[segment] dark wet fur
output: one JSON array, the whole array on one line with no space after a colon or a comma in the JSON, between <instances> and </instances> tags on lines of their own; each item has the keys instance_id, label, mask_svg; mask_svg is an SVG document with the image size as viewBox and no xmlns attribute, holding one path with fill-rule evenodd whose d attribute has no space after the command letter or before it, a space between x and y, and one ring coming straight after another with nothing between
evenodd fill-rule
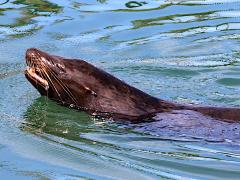
<instances>
[{"instance_id":1,"label":"dark wet fur","mask_svg":"<svg viewBox=\"0 0 240 180\"><path fill-rule=\"evenodd\" d=\"M150 134L155 136L159 136L163 138L172 139L177 140L175 139L190 141L188 140L198 141L202 141L202 140L210 142L219 143L236 144L240 144L240 123L231 123L217 120L210 117L202 114L198 112L190 110L174 110L171 112L159 113L154 117L155 121L150 122L146 122L135 124L129 124L128 128L130 127L137 132L141 132Z\"/></svg>"},{"instance_id":2,"label":"dark wet fur","mask_svg":"<svg viewBox=\"0 0 240 180\"><path fill-rule=\"evenodd\" d=\"M240 109L236 108L201 107L189 105L180 105L159 99L149 95L129 85L108 73L82 60L76 59L67 59L62 57L50 55L36 49L29 49L26 53L26 61L29 67L37 67L41 70L37 74L49 82L49 89L47 90L42 87L38 82L34 81L28 73L25 74L27 78L40 93L66 106L85 111L92 115L118 120L123 119L136 122L142 122L143 120L152 119L156 114L167 113L171 113L174 111L188 110L193 111L213 119L231 122L240 122ZM181 121L180 117L176 115L176 119Z\"/></svg>"}]
</instances>

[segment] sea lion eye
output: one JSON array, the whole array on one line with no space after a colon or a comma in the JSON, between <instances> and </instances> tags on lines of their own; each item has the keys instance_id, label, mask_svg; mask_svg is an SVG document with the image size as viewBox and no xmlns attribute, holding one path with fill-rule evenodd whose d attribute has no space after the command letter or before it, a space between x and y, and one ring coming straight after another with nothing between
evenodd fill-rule
<instances>
[{"instance_id":1,"label":"sea lion eye","mask_svg":"<svg viewBox=\"0 0 240 180\"><path fill-rule=\"evenodd\" d=\"M65 66L61 64L56 64L56 67L60 69L62 72L67 72L65 70Z\"/></svg>"},{"instance_id":2,"label":"sea lion eye","mask_svg":"<svg viewBox=\"0 0 240 180\"><path fill-rule=\"evenodd\" d=\"M97 97L97 93L93 91L87 87L85 87L85 88L87 92L88 93L94 96L95 97Z\"/></svg>"},{"instance_id":3,"label":"sea lion eye","mask_svg":"<svg viewBox=\"0 0 240 180\"><path fill-rule=\"evenodd\" d=\"M64 65L60 64L56 64L55 66L57 67L57 70L60 78L63 79L70 79L70 78L69 74L66 73L66 69Z\"/></svg>"}]
</instances>

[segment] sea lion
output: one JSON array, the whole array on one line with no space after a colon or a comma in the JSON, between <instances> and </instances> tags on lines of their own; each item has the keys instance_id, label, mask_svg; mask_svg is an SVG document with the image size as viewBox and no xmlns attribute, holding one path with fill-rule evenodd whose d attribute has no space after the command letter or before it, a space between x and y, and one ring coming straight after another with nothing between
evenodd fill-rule
<instances>
[{"instance_id":1,"label":"sea lion","mask_svg":"<svg viewBox=\"0 0 240 180\"><path fill-rule=\"evenodd\" d=\"M136 88L131 86L117 78L83 60L77 59L70 59L58 56L52 55L34 48L26 50L26 63L28 67L25 71L25 76L30 82L41 94L66 106L84 111L92 115L107 118L111 118L115 120L126 120L140 122L146 119L150 119L159 114L168 112L193 111L212 118L219 120L231 122L240 122L240 108L201 107L190 105L183 105L170 102L154 97Z\"/></svg>"}]
</instances>

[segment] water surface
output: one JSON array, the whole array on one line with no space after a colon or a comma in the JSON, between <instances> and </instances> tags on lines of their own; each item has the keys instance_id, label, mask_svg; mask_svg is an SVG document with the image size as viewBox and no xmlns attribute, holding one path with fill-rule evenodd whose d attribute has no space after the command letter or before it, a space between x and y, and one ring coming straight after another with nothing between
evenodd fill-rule
<instances>
[{"instance_id":1,"label":"water surface","mask_svg":"<svg viewBox=\"0 0 240 180\"><path fill-rule=\"evenodd\" d=\"M236 107L240 106L240 2L236 0L150 0L143 1L90 0L11 0L0 5L0 146L0 178L5 179L240 179L240 156L239 145L226 138L223 142L209 142L199 139L190 139L152 135L142 132L138 132L124 124L95 119L84 113L75 111L58 105L40 96L25 78L23 72L25 67L24 54L27 48L36 47L48 52L64 56L85 59L144 91L160 98L181 103L189 103Z\"/></svg>"}]
</instances>

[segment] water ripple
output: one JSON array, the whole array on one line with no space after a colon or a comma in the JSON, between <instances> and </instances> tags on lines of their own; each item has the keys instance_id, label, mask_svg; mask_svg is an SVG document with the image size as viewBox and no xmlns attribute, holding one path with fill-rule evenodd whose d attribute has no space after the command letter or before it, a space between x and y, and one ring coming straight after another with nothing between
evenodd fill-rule
<instances>
[{"instance_id":1,"label":"water ripple","mask_svg":"<svg viewBox=\"0 0 240 180\"><path fill-rule=\"evenodd\" d=\"M0 176L6 179L15 177L65 179L208 179L239 179L240 152L238 143L227 137L223 139L211 138L203 140L201 132L197 131L199 136L191 137L189 129L184 129L180 136L172 136L161 127L153 123L154 128L147 129L150 123L138 127L124 123L95 119L82 112L78 112L61 106L40 96L34 88L27 82L22 73L25 67L24 54L26 48L37 47L54 54L70 57L84 59L104 69L136 87L160 98L181 103L190 103L220 106L240 106L240 64L239 60L240 42L240 12L238 0L150 0L143 1L85 0L48 0L13 0L0 6L0 49L1 53L0 74L0 154Z\"/></svg>"}]
</instances>

